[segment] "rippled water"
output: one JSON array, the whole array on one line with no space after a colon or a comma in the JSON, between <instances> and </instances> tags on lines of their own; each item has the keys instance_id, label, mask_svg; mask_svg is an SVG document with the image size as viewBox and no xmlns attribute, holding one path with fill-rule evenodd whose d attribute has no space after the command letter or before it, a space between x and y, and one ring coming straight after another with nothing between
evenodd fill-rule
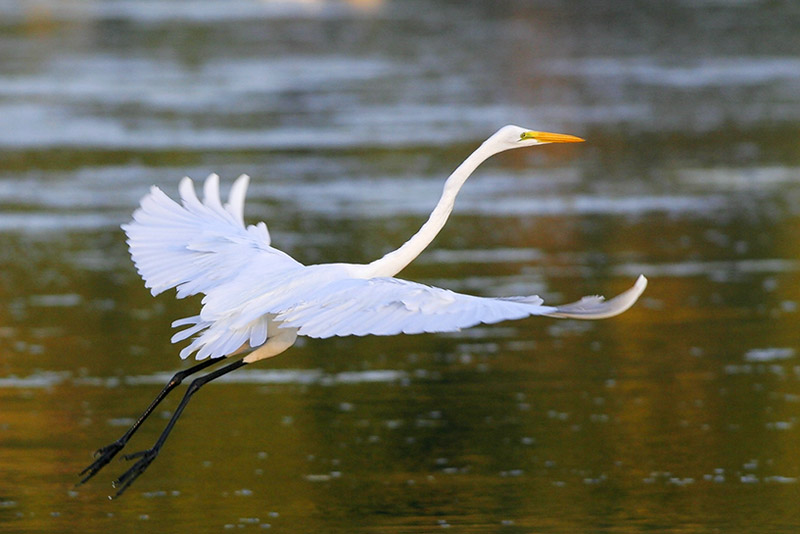
<instances>
[{"instance_id":1,"label":"rippled water","mask_svg":"<svg viewBox=\"0 0 800 534\"><path fill-rule=\"evenodd\" d=\"M276 1L0 1L0 507L0 532L256 531L319 532L434 531L449 527L466 532L796 531L800 526L800 373L798 309L800 298L800 33L800 11L793 2L721 1L677 2L334 0ZM480 295L540 294L548 302L568 301L592 292L615 293L643 272L651 283L641 303L620 318L596 323L534 319L466 330L458 334L303 341L283 356L233 374L194 397L159 458L120 501L105 499L126 463L114 461L85 486L72 487L94 449L118 437L182 363L170 341L172 319L194 314L199 301L150 296L133 270L120 228L152 183L174 195L179 177L219 173L227 185L243 171L253 176L246 212L249 221L267 220L275 244L304 262L370 260L399 245L418 228L441 190L442 180L481 140L505 123L586 136L587 144L517 151L492 158L465 186L447 229L402 276ZM131 452L151 445L177 403L177 393L133 439Z\"/></svg>"}]
</instances>

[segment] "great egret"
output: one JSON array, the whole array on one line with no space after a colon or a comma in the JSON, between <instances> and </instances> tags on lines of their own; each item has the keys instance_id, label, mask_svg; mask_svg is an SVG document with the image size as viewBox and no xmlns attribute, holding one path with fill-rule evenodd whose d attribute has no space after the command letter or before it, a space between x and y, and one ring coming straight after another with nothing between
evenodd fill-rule
<instances>
[{"instance_id":1,"label":"great egret","mask_svg":"<svg viewBox=\"0 0 800 534\"><path fill-rule=\"evenodd\" d=\"M460 188L476 168L490 156L506 150L550 143L580 142L584 139L569 135L534 131L508 124L483 142L446 180L441 198L420 230L396 250L368 264L331 263L305 266L272 246L266 224L244 225L243 208L249 177L243 174L234 182L226 205L220 200L218 175L211 174L203 184L204 201L198 200L192 180L185 178L178 185L182 204L178 204L154 185L133 214L133 221L122 227L127 234L130 253L138 271L153 295L175 287L179 298L203 293L200 314L173 322L173 327L186 327L171 338L174 343L194 337L180 353L182 359L193 353L203 362L175 374L146 410L121 438L95 452L95 461L80 473L83 484L105 466L122 448L164 397L184 379L223 358L250 351L242 358L194 380L160 436L152 448L123 457L139 460L114 482L119 497L152 462L193 394L203 385L242 366L277 355L292 346L298 335L319 338L352 335L387 335L454 331L481 323L490 323L536 315L562 318L597 319L610 317L628 310L643 292L648 281L640 275L633 287L607 302L598 296L586 297L570 305L548 306L537 296L481 298L393 278L429 245L448 219Z\"/></svg>"}]
</instances>

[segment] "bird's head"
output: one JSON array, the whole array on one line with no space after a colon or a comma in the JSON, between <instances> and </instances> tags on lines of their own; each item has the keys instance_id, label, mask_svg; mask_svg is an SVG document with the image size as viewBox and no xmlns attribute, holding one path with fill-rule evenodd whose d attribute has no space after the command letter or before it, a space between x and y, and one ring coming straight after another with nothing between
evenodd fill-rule
<instances>
[{"instance_id":1,"label":"bird's head","mask_svg":"<svg viewBox=\"0 0 800 534\"><path fill-rule=\"evenodd\" d=\"M584 139L572 135L537 131L527 129L513 125L508 125L503 127L490 137L488 141L496 145L499 150L505 150L550 143L566 143L583 142Z\"/></svg>"}]
</instances>

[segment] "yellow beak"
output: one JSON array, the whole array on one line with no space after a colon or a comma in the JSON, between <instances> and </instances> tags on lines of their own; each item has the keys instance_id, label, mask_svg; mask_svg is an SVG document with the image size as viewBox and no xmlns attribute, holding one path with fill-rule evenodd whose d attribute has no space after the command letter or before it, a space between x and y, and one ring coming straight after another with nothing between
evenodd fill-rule
<instances>
[{"instance_id":1,"label":"yellow beak","mask_svg":"<svg viewBox=\"0 0 800 534\"><path fill-rule=\"evenodd\" d=\"M542 143L565 143L584 142L585 140L576 136L565 134L554 133L534 131L527 131L522 134L519 140L534 139Z\"/></svg>"}]
</instances>

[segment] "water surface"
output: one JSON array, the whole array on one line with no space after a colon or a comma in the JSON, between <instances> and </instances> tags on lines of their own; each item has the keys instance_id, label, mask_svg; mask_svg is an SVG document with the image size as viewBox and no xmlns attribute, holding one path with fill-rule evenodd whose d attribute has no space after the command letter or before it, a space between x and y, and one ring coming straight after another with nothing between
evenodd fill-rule
<instances>
[{"instance_id":1,"label":"water surface","mask_svg":"<svg viewBox=\"0 0 800 534\"><path fill-rule=\"evenodd\" d=\"M800 12L792 2L388 1L160 1L0 2L0 473L0 530L14 532L254 531L319 532L435 531L449 527L465 532L795 531L799 526L800 300L800 151ZM253 176L245 217L268 222L274 244L304 262L368 261L399 245L419 227L438 197L443 179L482 139L509 122L584 136L587 144L511 152L493 158L466 184L447 228L403 277L479 295L537 294L554 303L623 290L642 272L652 282L640 304L620 318L596 323L534 319L471 329L457 334L302 341L286 355L238 372L198 393L151 469L118 502L106 500L126 464L115 461L84 487L72 488L93 450L120 435L182 363L170 341L172 319L195 314L199 301L150 296L130 263L120 228L152 183L175 195L179 178L218 172L226 186L243 171ZM178 402L178 392L130 442L131 452L150 446Z\"/></svg>"}]
</instances>

